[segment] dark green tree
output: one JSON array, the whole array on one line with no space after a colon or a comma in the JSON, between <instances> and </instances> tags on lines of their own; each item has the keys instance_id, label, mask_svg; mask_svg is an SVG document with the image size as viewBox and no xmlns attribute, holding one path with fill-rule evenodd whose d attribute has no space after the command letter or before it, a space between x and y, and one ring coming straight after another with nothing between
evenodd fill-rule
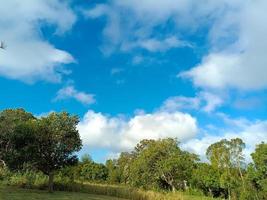
<instances>
[{"instance_id":1,"label":"dark green tree","mask_svg":"<svg viewBox=\"0 0 267 200\"><path fill-rule=\"evenodd\" d=\"M52 113L47 116L40 119L36 121L35 126L36 145L33 153L33 157L34 165L45 174L49 176L49 191L52 192L53 190L53 183L54 175L55 171L62 168L66 166L72 165L78 162L77 156L74 153L80 150L82 145L80 137L78 131L76 127L79 121L77 116L72 116L65 112L59 113Z\"/></svg>"},{"instance_id":2,"label":"dark green tree","mask_svg":"<svg viewBox=\"0 0 267 200\"><path fill-rule=\"evenodd\" d=\"M2 165L7 166L11 169L21 169L24 163L30 161L30 155L29 153L34 143L34 139L32 127L32 123L35 119L33 115L29 113L22 109L8 109L0 112L0 161Z\"/></svg>"},{"instance_id":3,"label":"dark green tree","mask_svg":"<svg viewBox=\"0 0 267 200\"><path fill-rule=\"evenodd\" d=\"M250 184L258 191L258 198L261 199L267 199L267 195L266 197L267 191L267 143L262 143L258 145L257 146L255 152L251 154L253 160L253 164L251 164L248 170L248 179L250 180Z\"/></svg>"},{"instance_id":4,"label":"dark green tree","mask_svg":"<svg viewBox=\"0 0 267 200\"><path fill-rule=\"evenodd\" d=\"M208 195L214 197L219 197L223 191L223 190L220 186L220 172L210 165L211 164L205 163L198 163L196 169L194 169L192 177L192 182L195 188L201 189L205 195Z\"/></svg>"}]
</instances>

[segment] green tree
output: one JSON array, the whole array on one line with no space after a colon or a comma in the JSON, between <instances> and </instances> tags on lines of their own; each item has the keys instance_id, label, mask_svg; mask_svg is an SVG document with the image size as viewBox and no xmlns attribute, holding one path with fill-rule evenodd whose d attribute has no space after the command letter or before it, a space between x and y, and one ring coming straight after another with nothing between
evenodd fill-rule
<instances>
[{"instance_id":1,"label":"green tree","mask_svg":"<svg viewBox=\"0 0 267 200\"><path fill-rule=\"evenodd\" d=\"M34 139L32 134L31 123L35 118L31 113L29 113L22 109L8 109L0 112L0 162L5 166L7 165L11 169L18 169L22 167L25 162L29 161L30 154L27 153L32 146Z\"/></svg>"},{"instance_id":2,"label":"green tree","mask_svg":"<svg viewBox=\"0 0 267 200\"><path fill-rule=\"evenodd\" d=\"M82 156L81 161L75 168L76 172L76 176L79 180L84 181L94 181L92 182L101 181L106 181L108 176L108 171L107 167L103 164L97 163L94 162L88 154L86 154Z\"/></svg>"},{"instance_id":3,"label":"green tree","mask_svg":"<svg viewBox=\"0 0 267 200\"><path fill-rule=\"evenodd\" d=\"M224 139L209 146L206 153L207 157L211 163L211 166L220 173L220 183L221 187L226 189L228 198L231 199L232 193L235 189L240 187L241 182L244 190L244 180L242 170L243 170L242 165L244 165L244 157L242 152L245 147L245 145L241 139L237 138L229 140ZM236 196L238 194L232 194Z\"/></svg>"},{"instance_id":4,"label":"green tree","mask_svg":"<svg viewBox=\"0 0 267 200\"><path fill-rule=\"evenodd\" d=\"M36 121L35 126L36 142L35 151L31 153L33 153L33 158L35 166L45 174L49 176L49 191L52 192L53 190L53 186L54 172L66 166L72 165L78 162L77 156L74 153L80 150L82 145L80 137L78 131L76 127L78 123L78 116L71 116L65 112L61 113L53 113Z\"/></svg>"},{"instance_id":5,"label":"green tree","mask_svg":"<svg viewBox=\"0 0 267 200\"><path fill-rule=\"evenodd\" d=\"M116 183L121 183L120 180L121 182L120 176L121 172L120 172L118 167L117 164L117 160L113 159L115 160L112 160L110 159L106 161L105 165L108 170L108 176L107 178L108 182L113 184Z\"/></svg>"},{"instance_id":6,"label":"green tree","mask_svg":"<svg viewBox=\"0 0 267 200\"><path fill-rule=\"evenodd\" d=\"M136 148L134 154L137 156L135 157L131 167L130 176L131 183L136 186L153 189L154 188L169 188L174 191L179 188L182 189L186 188L186 182L190 180L194 163L198 158L194 155L183 151L178 147L178 143L175 139L167 138L169 139L151 140L144 140L139 143Z\"/></svg>"},{"instance_id":7,"label":"green tree","mask_svg":"<svg viewBox=\"0 0 267 200\"><path fill-rule=\"evenodd\" d=\"M259 193L259 198L262 199L266 199L267 189L267 143L262 143L258 145L257 146L255 152L251 154L254 164L251 165L248 172L248 175L251 182Z\"/></svg>"},{"instance_id":8,"label":"green tree","mask_svg":"<svg viewBox=\"0 0 267 200\"><path fill-rule=\"evenodd\" d=\"M126 152L122 152L120 155L120 156L116 162L118 173L119 178L119 182L122 183L126 184L129 183L130 179L129 181L130 175L132 162L133 162L135 157L134 154Z\"/></svg>"},{"instance_id":9,"label":"green tree","mask_svg":"<svg viewBox=\"0 0 267 200\"><path fill-rule=\"evenodd\" d=\"M201 189L205 195L208 195L214 197L219 197L223 191L223 190L220 186L220 172L210 165L211 164L205 163L198 163L196 169L194 169L192 177L193 179L193 185L197 188Z\"/></svg>"}]
</instances>

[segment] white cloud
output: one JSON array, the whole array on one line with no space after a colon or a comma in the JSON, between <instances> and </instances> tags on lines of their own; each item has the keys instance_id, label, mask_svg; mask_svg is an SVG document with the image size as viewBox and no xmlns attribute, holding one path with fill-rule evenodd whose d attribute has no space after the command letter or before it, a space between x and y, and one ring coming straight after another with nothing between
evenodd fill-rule
<instances>
[{"instance_id":1,"label":"white cloud","mask_svg":"<svg viewBox=\"0 0 267 200\"><path fill-rule=\"evenodd\" d=\"M39 113L40 114L37 114L33 115L37 118L47 117L49 114L56 112L57 111L52 110L51 111Z\"/></svg>"},{"instance_id":2,"label":"white cloud","mask_svg":"<svg viewBox=\"0 0 267 200\"><path fill-rule=\"evenodd\" d=\"M85 93L85 92L78 91L72 86L67 86L61 89L57 92L57 95L55 99L56 101L61 100L72 98L73 98L78 101L84 104L91 104L95 103L94 95Z\"/></svg>"},{"instance_id":3,"label":"white cloud","mask_svg":"<svg viewBox=\"0 0 267 200\"><path fill-rule=\"evenodd\" d=\"M196 97L190 97L178 96L174 96L176 97L171 97L166 100L161 108L162 110L173 111L181 110L186 109L199 109L200 107L201 102L200 98Z\"/></svg>"},{"instance_id":4,"label":"white cloud","mask_svg":"<svg viewBox=\"0 0 267 200\"><path fill-rule=\"evenodd\" d=\"M216 0L158 0L156 3L152 0L134 1L136 0L114 0L107 3L98 5L87 12L88 17L94 18L105 16L107 21L103 33L105 46L103 48L104 52L110 53L116 50L129 50L136 47L143 48L151 52L160 51L164 51L182 46L180 42L185 34L190 36L198 33L197 31L204 27L207 29L209 53L202 60L202 62L187 72L183 73L183 77L190 78L196 86L203 88L216 88L214 89L236 88L244 90L254 90L267 88L267 79L265 75L267 72L267 58L265 54L267 47L266 37L267 33L267 25L263 21L267 16L266 10L267 6L266 0L260 0L256 1L250 0ZM167 23L172 25L167 29L164 27ZM172 41L168 42L171 35ZM157 31L162 29L167 31Z\"/></svg>"},{"instance_id":5,"label":"white cloud","mask_svg":"<svg viewBox=\"0 0 267 200\"><path fill-rule=\"evenodd\" d=\"M110 72L112 76L113 75L116 75L121 73L125 70L122 68L112 68Z\"/></svg>"},{"instance_id":6,"label":"white cloud","mask_svg":"<svg viewBox=\"0 0 267 200\"><path fill-rule=\"evenodd\" d=\"M78 126L79 131L84 145L91 147L106 148L113 152L131 150L141 139L155 139L169 137L175 137L181 141L194 137L198 131L196 119L188 114L177 112L172 113L162 112L157 112L149 114L143 114L141 113L137 114L128 120L122 117L111 117L100 113L96 113L93 111L88 111L84 116Z\"/></svg>"},{"instance_id":7,"label":"white cloud","mask_svg":"<svg viewBox=\"0 0 267 200\"><path fill-rule=\"evenodd\" d=\"M154 34L154 28L162 25L170 19L176 24L182 23L186 24L186 22L182 20L180 22L180 15L179 11L187 10L189 17L190 4L183 0L172 0L170 1L162 0L155 2L148 0L140 2L130 0L126 1L117 0L104 4L100 4L84 12L85 16L94 19L100 17L106 17L106 26L103 31L104 43L102 48L103 52L109 54L116 50L128 51L134 48L141 48L151 52L166 51L172 48L187 47L193 46L187 42L182 40L181 34L175 34L178 32L172 32L166 36L162 36L162 34Z\"/></svg>"},{"instance_id":8,"label":"white cloud","mask_svg":"<svg viewBox=\"0 0 267 200\"><path fill-rule=\"evenodd\" d=\"M144 61L145 60L144 57L143 57L139 55L138 56L134 56L132 60L132 62L134 65L138 65Z\"/></svg>"},{"instance_id":9,"label":"white cloud","mask_svg":"<svg viewBox=\"0 0 267 200\"><path fill-rule=\"evenodd\" d=\"M235 88L245 90L257 90L267 88L267 58L265 54L267 47L266 37L267 33L267 25L261 21L267 17L266 8L267 10L267 2L263 0L257 1L246 1L240 2L239 9L235 10L230 7L218 21L214 24L210 33L210 37L212 44L212 48L209 54L204 58L201 63L192 69L181 74L181 76L192 78L194 85L204 88L216 88L214 89ZM222 40L226 43L222 45Z\"/></svg>"},{"instance_id":10,"label":"white cloud","mask_svg":"<svg viewBox=\"0 0 267 200\"><path fill-rule=\"evenodd\" d=\"M145 39L133 42L124 43L121 48L122 50L127 51L128 51L135 48L141 48L151 52L164 52L169 50L173 48L186 47L191 47L193 46L189 43L185 41L182 41L175 37L176 36L170 36L172 37L167 37L163 39L159 39L153 38Z\"/></svg>"},{"instance_id":11,"label":"white cloud","mask_svg":"<svg viewBox=\"0 0 267 200\"><path fill-rule=\"evenodd\" d=\"M194 138L183 143L182 144L182 148L188 150L197 154L200 155L202 160L206 160L205 154L208 147L212 144L223 139L227 139L240 138L245 142L246 146L244 153L247 162L251 161L251 157L250 155L255 149L256 145L267 141L267 121L257 121L253 123L248 123L246 122L242 125L238 124L243 128L241 130L237 131L225 131L225 133L219 135L215 135L212 133L208 133L204 136L199 139L198 138ZM242 122L238 120L239 123Z\"/></svg>"},{"instance_id":12,"label":"white cloud","mask_svg":"<svg viewBox=\"0 0 267 200\"><path fill-rule=\"evenodd\" d=\"M176 96L168 98L163 104L160 109L163 110L169 111L186 110L201 110L205 112L209 113L215 110L219 107L223 105L224 101L220 95L208 92L200 92L194 97Z\"/></svg>"},{"instance_id":13,"label":"white cloud","mask_svg":"<svg viewBox=\"0 0 267 200\"><path fill-rule=\"evenodd\" d=\"M0 52L0 75L13 79L21 80L27 82L33 82L37 80L44 80L54 82L60 82L62 74L68 73L63 67L63 65L74 61L73 57L68 52L56 48L42 37L41 30L42 26L53 26L56 30L56 34L62 34L71 28L76 19L75 15L66 3L58 0L26 0L24 1L18 0L1 1L0 12L2 17L0 19L0 40L4 40L7 45L7 49Z\"/></svg>"},{"instance_id":14,"label":"white cloud","mask_svg":"<svg viewBox=\"0 0 267 200\"><path fill-rule=\"evenodd\" d=\"M224 102L222 98L218 95L212 94L214 93L205 92L201 92L199 97L205 101L206 103L202 109L206 112L210 112L214 111L214 110L222 105L223 105Z\"/></svg>"},{"instance_id":15,"label":"white cloud","mask_svg":"<svg viewBox=\"0 0 267 200\"><path fill-rule=\"evenodd\" d=\"M234 105L233 103L234 108L240 109L243 110L250 110L257 109L263 107L264 103L263 97L263 99L259 97L245 97L235 100Z\"/></svg>"}]
</instances>

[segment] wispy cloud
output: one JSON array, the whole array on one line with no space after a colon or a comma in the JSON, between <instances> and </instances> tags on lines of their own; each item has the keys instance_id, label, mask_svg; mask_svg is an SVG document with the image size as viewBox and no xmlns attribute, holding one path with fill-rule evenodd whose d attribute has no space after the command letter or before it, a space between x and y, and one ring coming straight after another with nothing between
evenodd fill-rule
<instances>
[{"instance_id":1,"label":"wispy cloud","mask_svg":"<svg viewBox=\"0 0 267 200\"><path fill-rule=\"evenodd\" d=\"M113 75L116 75L121 73L125 70L122 68L112 68L110 72L112 76Z\"/></svg>"},{"instance_id":2,"label":"wispy cloud","mask_svg":"<svg viewBox=\"0 0 267 200\"><path fill-rule=\"evenodd\" d=\"M201 110L207 113L210 113L214 111L225 103L220 95L209 92L200 92L194 97L177 96L171 97L166 100L161 107L161 110L173 111L184 110Z\"/></svg>"},{"instance_id":3,"label":"wispy cloud","mask_svg":"<svg viewBox=\"0 0 267 200\"><path fill-rule=\"evenodd\" d=\"M81 91L76 90L74 87L75 86L66 86L58 91L56 96L54 100L56 101L70 99L74 99L81 103L89 105L95 103L95 99L93 94L89 94Z\"/></svg>"}]
</instances>

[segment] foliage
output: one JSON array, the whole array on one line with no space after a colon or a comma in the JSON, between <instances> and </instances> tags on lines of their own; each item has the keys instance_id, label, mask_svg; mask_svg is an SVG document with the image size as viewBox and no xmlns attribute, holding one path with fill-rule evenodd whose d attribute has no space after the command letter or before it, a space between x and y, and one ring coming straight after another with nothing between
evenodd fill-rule
<instances>
[{"instance_id":1,"label":"foliage","mask_svg":"<svg viewBox=\"0 0 267 200\"><path fill-rule=\"evenodd\" d=\"M75 164L78 160L76 155L73 154L81 149L81 140L78 132L76 128L79 120L77 116L71 116L65 112L60 113L52 113L46 117L41 118L35 125L36 144L36 148L33 154L34 161L34 165L45 174L49 176L49 190L52 191L53 189L53 180L54 172L62 167Z\"/></svg>"},{"instance_id":2,"label":"foliage","mask_svg":"<svg viewBox=\"0 0 267 200\"><path fill-rule=\"evenodd\" d=\"M257 146L255 152L251 155L254 162L254 164L251 164L248 169L248 173L247 178L249 181L253 189L252 188L252 192L256 190L260 199L267 199L267 195L266 197L267 191L267 143L262 143L258 145Z\"/></svg>"},{"instance_id":3,"label":"foliage","mask_svg":"<svg viewBox=\"0 0 267 200\"><path fill-rule=\"evenodd\" d=\"M174 191L177 189L186 189L186 183L190 180L195 161L197 160L197 156L181 150L178 146L178 142L174 139L169 138L165 139L155 140L144 140L140 142L132 153L122 153L117 161L109 161L109 168L111 168L113 177L115 173L120 183L129 184L133 186L148 189L159 189L164 188L169 190L170 189Z\"/></svg>"},{"instance_id":4,"label":"foliage","mask_svg":"<svg viewBox=\"0 0 267 200\"><path fill-rule=\"evenodd\" d=\"M108 177L108 171L107 167L103 164L96 163L91 160L89 156L83 156L82 161L75 168L75 175L76 179L83 181L87 181L96 182L106 181Z\"/></svg>"},{"instance_id":5,"label":"foliage","mask_svg":"<svg viewBox=\"0 0 267 200\"><path fill-rule=\"evenodd\" d=\"M25 153L32 147L33 136L32 138L31 132L28 128L27 124L31 122L31 121L35 119L33 115L29 113L22 109L8 109L0 112L0 166L7 166L11 169L17 169L22 167L25 161L29 160L29 154Z\"/></svg>"},{"instance_id":6,"label":"foliage","mask_svg":"<svg viewBox=\"0 0 267 200\"><path fill-rule=\"evenodd\" d=\"M244 167L244 157L242 152L245 147L244 143L241 139L237 138L229 140L224 139L209 146L206 153L207 157L211 163L211 165L219 174L219 178L220 188L224 188L224 196L229 198L233 197L234 199L237 198L240 193L239 190L240 187L243 187L243 192L245 189L242 165Z\"/></svg>"},{"instance_id":7,"label":"foliage","mask_svg":"<svg viewBox=\"0 0 267 200\"><path fill-rule=\"evenodd\" d=\"M31 165L45 174L49 176L49 190L53 191L53 177L55 171L69 165L74 164L78 161L77 156L72 153L80 150L82 144L81 143L80 137L76 127L78 123L78 116L70 116L67 112L57 113L52 113L46 117L39 119L34 118L32 114L28 113L22 109L14 109L16 110L8 109L10 110L5 110L0 113L0 157L1 165L5 167L7 165L8 168L12 170L21 170L25 164Z\"/></svg>"},{"instance_id":8,"label":"foliage","mask_svg":"<svg viewBox=\"0 0 267 200\"><path fill-rule=\"evenodd\" d=\"M198 163L196 169L193 171L192 180L193 178L192 182L193 186L200 189L204 192L204 194L209 196L218 197L224 192L223 188L220 187L220 172L207 163Z\"/></svg>"}]
</instances>

